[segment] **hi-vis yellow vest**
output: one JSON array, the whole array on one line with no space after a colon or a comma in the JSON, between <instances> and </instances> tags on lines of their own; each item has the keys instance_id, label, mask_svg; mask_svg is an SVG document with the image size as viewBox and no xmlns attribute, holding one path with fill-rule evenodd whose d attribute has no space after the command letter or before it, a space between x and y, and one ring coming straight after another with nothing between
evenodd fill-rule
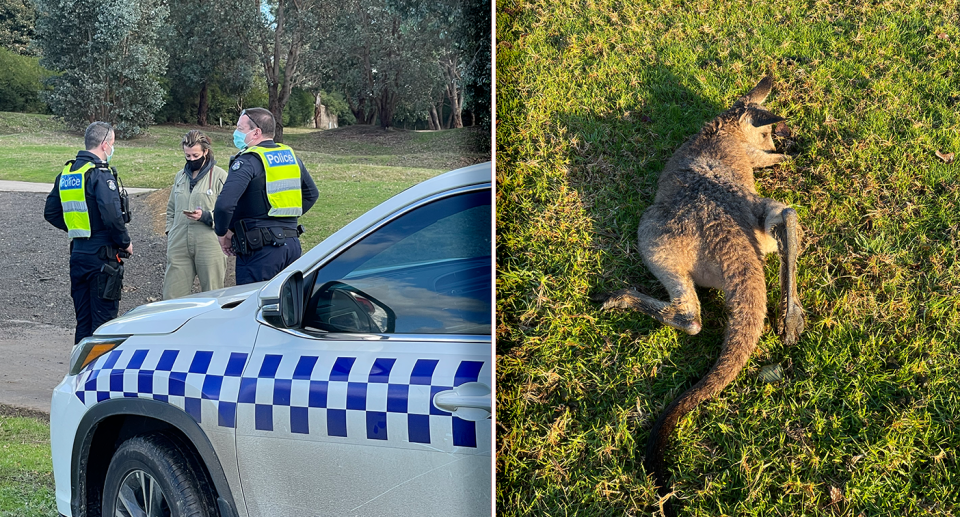
<instances>
[{"instance_id":1,"label":"hi-vis yellow vest","mask_svg":"<svg viewBox=\"0 0 960 517\"><path fill-rule=\"evenodd\" d=\"M64 220L68 230L68 238L89 238L91 234L91 227L85 195L85 173L94 167L93 163L88 162L75 171L70 171L71 163L66 164L60 176L59 193L63 211Z\"/></svg>"},{"instance_id":2,"label":"hi-vis yellow vest","mask_svg":"<svg viewBox=\"0 0 960 517\"><path fill-rule=\"evenodd\" d=\"M276 148L269 149L255 146L250 148L246 151L258 154L264 166L266 177L266 190L270 208L267 215L277 217L302 216L302 202L300 168L292 149L288 146L281 144Z\"/></svg>"}]
</instances>

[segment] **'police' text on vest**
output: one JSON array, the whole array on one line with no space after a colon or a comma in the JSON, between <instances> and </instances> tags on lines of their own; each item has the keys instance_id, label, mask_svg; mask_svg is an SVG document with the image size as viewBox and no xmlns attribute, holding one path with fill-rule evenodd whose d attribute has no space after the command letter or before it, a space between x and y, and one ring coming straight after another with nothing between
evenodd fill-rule
<instances>
[{"instance_id":1,"label":"'police' text on vest","mask_svg":"<svg viewBox=\"0 0 960 517\"><path fill-rule=\"evenodd\" d=\"M296 159L293 154L293 153L288 150L280 150L276 151L265 152L264 155L267 159L270 166L287 165L292 165L296 164Z\"/></svg>"},{"instance_id":2,"label":"'police' text on vest","mask_svg":"<svg viewBox=\"0 0 960 517\"><path fill-rule=\"evenodd\" d=\"M69 190L76 189L80 188L83 184L81 174L68 174L66 175L62 175L59 187L60 190Z\"/></svg>"}]
</instances>

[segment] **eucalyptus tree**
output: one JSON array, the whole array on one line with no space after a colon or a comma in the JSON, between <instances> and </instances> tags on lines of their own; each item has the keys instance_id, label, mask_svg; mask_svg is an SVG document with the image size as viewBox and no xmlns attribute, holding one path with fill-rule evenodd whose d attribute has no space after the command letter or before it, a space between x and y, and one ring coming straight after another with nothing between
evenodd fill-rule
<instances>
[{"instance_id":1,"label":"eucalyptus tree","mask_svg":"<svg viewBox=\"0 0 960 517\"><path fill-rule=\"evenodd\" d=\"M293 88L302 84L309 74L305 75L301 65L301 54L317 44L322 35L321 22L327 12L338 7L322 0L224 0L223 5L229 9L235 22L231 34L244 44L247 52L258 62L266 79L268 98L268 109L274 114L277 124L275 140L279 142L283 141L283 110L289 100Z\"/></svg>"},{"instance_id":2,"label":"eucalyptus tree","mask_svg":"<svg viewBox=\"0 0 960 517\"><path fill-rule=\"evenodd\" d=\"M422 5L425 12L423 18L424 29L428 31L433 44L433 60L441 75L444 96L449 106L449 114L445 123L440 119L439 114L435 115L440 126L447 129L462 127L463 89L464 73L472 56L468 55L468 46L462 34L464 10L466 4L476 0L439 0L427 3L406 1L415 5Z\"/></svg>"},{"instance_id":3,"label":"eucalyptus tree","mask_svg":"<svg viewBox=\"0 0 960 517\"><path fill-rule=\"evenodd\" d=\"M483 112L483 100L487 101L485 110L489 111L489 99L482 99L490 96L491 54L490 47L491 31L490 0L436 0L427 4L429 25L436 41L435 60L442 74L444 92L450 111L444 126L449 129L463 127L462 112L468 100Z\"/></svg>"},{"instance_id":4,"label":"eucalyptus tree","mask_svg":"<svg viewBox=\"0 0 960 517\"><path fill-rule=\"evenodd\" d=\"M470 107L476 124L489 131L492 121L492 20L490 0L471 0L465 4L460 22L461 28L459 32L465 41L465 54L471 57L470 61L464 68L464 94L465 104Z\"/></svg>"},{"instance_id":5,"label":"eucalyptus tree","mask_svg":"<svg viewBox=\"0 0 960 517\"><path fill-rule=\"evenodd\" d=\"M398 108L405 116L418 111L431 129L462 127L462 112L465 101L473 99L464 88L478 77L486 83L489 96L490 50L490 13L477 11L491 8L488 0L347 0L341 4L323 44L322 54L326 56L329 71L320 83L343 92L358 123L372 123L378 119L382 127L389 127Z\"/></svg>"},{"instance_id":6,"label":"eucalyptus tree","mask_svg":"<svg viewBox=\"0 0 960 517\"><path fill-rule=\"evenodd\" d=\"M52 89L44 95L50 109L70 126L79 129L96 120L107 121L114 125L118 137L124 138L142 133L153 121L153 114L161 107L163 91L158 81L167 63L167 55L159 46L158 35L167 18L168 8L162 0L35 0L38 15L35 38L42 52L41 65L59 73L50 79Z\"/></svg>"},{"instance_id":7,"label":"eucalyptus tree","mask_svg":"<svg viewBox=\"0 0 960 517\"><path fill-rule=\"evenodd\" d=\"M436 43L425 29L423 3L410 3L391 0L346 0L340 4L337 15L326 38L323 53L328 56L333 72L324 82L343 92L358 123L372 123L377 120L383 128L391 127L396 110L402 106L406 112L414 108L426 111L440 78L434 57Z\"/></svg>"},{"instance_id":8,"label":"eucalyptus tree","mask_svg":"<svg viewBox=\"0 0 960 517\"><path fill-rule=\"evenodd\" d=\"M168 0L172 14L163 34L164 46L169 54L167 73L171 91L190 96L196 103L196 123L202 126L207 125L211 89L239 95L252 84L251 66L254 62L242 40L236 34L243 29L237 26L238 19L229 4L215 0Z\"/></svg>"}]
</instances>

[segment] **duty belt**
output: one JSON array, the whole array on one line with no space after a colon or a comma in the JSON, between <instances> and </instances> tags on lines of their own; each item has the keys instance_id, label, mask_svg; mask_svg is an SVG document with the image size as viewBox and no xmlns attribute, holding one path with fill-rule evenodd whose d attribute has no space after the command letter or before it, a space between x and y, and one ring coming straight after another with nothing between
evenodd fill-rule
<instances>
[{"instance_id":1,"label":"duty belt","mask_svg":"<svg viewBox=\"0 0 960 517\"><path fill-rule=\"evenodd\" d=\"M301 232L297 229L293 229L278 227L267 227L247 228L246 221L242 219L235 229L235 235L231 246L238 255L245 255L256 251L266 246L281 246L285 245L285 240L289 238L297 238Z\"/></svg>"},{"instance_id":2,"label":"duty belt","mask_svg":"<svg viewBox=\"0 0 960 517\"><path fill-rule=\"evenodd\" d=\"M275 238L279 239L296 238L300 236L296 229L292 229L275 227L265 227L263 228L255 228L250 231L260 231L262 236L263 236L264 242L269 242Z\"/></svg>"}]
</instances>

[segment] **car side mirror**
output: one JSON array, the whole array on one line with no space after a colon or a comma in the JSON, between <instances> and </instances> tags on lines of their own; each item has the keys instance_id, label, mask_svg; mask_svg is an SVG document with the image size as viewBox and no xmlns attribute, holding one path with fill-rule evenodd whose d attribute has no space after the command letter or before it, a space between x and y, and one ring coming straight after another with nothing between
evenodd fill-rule
<instances>
[{"instance_id":1,"label":"car side mirror","mask_svg":"<svg viewBox=\"0 0 960 517\"><path fill-rule=\"evenodd\" d=\"M391 333L395 331L396 314L390 307L366 293L348 284L338 281L332 281L323 285L318 291L315 318L309 325L328 332L365 333Z\"/></svg>"},{"instance_id":2,"label":"car side mirror","mask_svg":"<svg viewBox=\"0 0 960 517\"><path fill-rule=\"evenodd\" d=\"M280 289L280 297L277 304L264 304L263 309L263 318L272 325L282 328L295 328L300 326L304 310L303 299L303 273L297 270L286 279Z\"/></svg>"}]
</instances>

